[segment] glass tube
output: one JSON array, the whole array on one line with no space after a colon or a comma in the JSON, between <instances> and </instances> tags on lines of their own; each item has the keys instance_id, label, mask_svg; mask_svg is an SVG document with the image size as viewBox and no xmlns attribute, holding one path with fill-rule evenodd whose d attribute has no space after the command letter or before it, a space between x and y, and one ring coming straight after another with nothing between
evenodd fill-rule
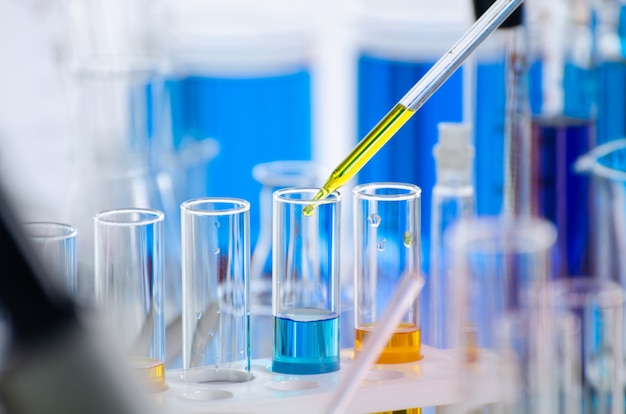
<instances>
[{"instance_id":1,"label":"glass tube","mask_svg":"<svg viewBox=\"0 0 626 414\"><path fill-rule=\"evenodd\" d=\"M250 275L251 293L251 335L255 344L252 350L252 359L272 357L272 343L264 340L273 325L272 302L272 215L273 192L279 189L289 187L303 187L316 185L319 178L319 168L317 164L311 161L299 160L279 160L255 165L252 171L253 178L262 185L259 197L260 217L260 226L257 240L252 251Z\"/></svg>"},{"instance_id":2,"label":"glass tube","mask_svg":"<svg viewBox=\"0 0 626 414\"><path fill-rule=\"evenodd\" d=\"M389 301L400 279L405 272L420 272L420 204L421 189L413 184L399 183L370 183L357 186L353 189L354 201L354 234L356 247L355 266L355 344L354 349L356 354L376 327L377 323L390 305ZM421 336L420 303L418 298L402 320L378 359L376 363L403 363L421 360Z\"/></svg>"},{"instance_id":3,"label":"glass tube","mask_svg":"<svg viewBox=\"0 0 626 414\"><path fill-rule=\"evenodd\" d=\"M355 30L357 50L357 123L356 128L357 138L364 137L372 128L420 78L424 76L438 60L463 34L464 30L470 22L465 10L444 2L433 3L426 1L377 0L355 2ZM436 182L434 161L430 151L437 141L437 123L442 122L461 122L469 111L467 107L469 72L465 64L452 75L394 136L358 173L358 183L367 183L377 181L412 183L430 189ZM429 191L423 193L421 213L423 218L422 232L423 270L428 272L430 239L431 195Z\"/></svg>"},{"instance_id":4,"label":"glass tube","mask_svg":"<svg viewBox=\"0 0 626 414\"><path fill-rule=\"evenodd\" d=\"M589 178L574 172L573 167L575 160L596 145L597 63L594 54L596 40L593 28L596 16L591 0L560 0L551 2L528 2L527 7L527 24L529 35L529 68L530 100L532 117L530 177L531 181L530 204L531 214L549 219L555 224L558 232L555 265L559 276L591 275L590 262L592 232L589 196Z\"/></svg>"},{"instance_id":5,"label":"glass tube","mask_svg":"<svg viewBox=\"0 0 626 414\"><path fill-rule=\"evenodd\" d=\"M274 192L273 235L273 299L274 333L272 368L274 372L290 374L319 374L335 371L340 368L339 323L339 261L340 193L333 193L327 198L317 203L312 215L305 215L302 210L310 204L320 188L286 188Z\"/></svg>"},{"instance_id":6,"label":"glass tube","mask_svg":"<svg viewBox=\"0 0 626 414\"><path fill-rule=\"evenodd\" d=\"M24 224L25 233L26 232L43 261L50 268L50 273L54 278L53 282L61 291L66 293L71 297L76 298L77 280L77 255L76 240L77 232L75 228L68 224L55 222L29 222Z\"/></svg>"},{"instance_id":7,"label":"glass tube","mask_svg":"<svg viewBox=\"0 0 626 414\"><path fill-rule=\"evenodd\" d=\"M95 293L99 312L103 317L111 334L122 347L123 352L130 358L132 365L153 390L162 390L165 385L165 326L163 314L164 303L163 266L164 262L163 251L163 228L164 214L157 210L133 208L99 211L94 220L95 270Z\"/></svg>"},{"instance_id":8,"label":"glass tube","mask_svg":"<svg viewBox=\"0 0 626 414\"><path fill-rule=\"evenodd\" d=\"M183 379L192 382L242 382L253 378L250 371L250 344L249 271L250 266L249 221L249 204L246 200L231 198L199 198L186 201L181 206L182 219L183 291Z\"/></svg>"}]
</instances>

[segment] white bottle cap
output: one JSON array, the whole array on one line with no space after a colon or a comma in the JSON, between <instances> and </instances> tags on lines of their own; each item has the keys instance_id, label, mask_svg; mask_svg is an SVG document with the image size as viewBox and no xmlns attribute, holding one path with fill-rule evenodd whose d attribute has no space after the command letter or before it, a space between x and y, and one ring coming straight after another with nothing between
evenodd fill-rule
<instances>
[{"instance_id":1,"label":"white bottle cap","mask_svg":"<svg viewBox=\"0 0 626 414\"><path fill-rule=\"evenodd\" d=\"M450 123L444 122L438 124L438 131L439 135L438 142L434 147L433 152L436 161L437 171L437 177L440 178L443 172L453 170L458 180L470 181L472 176L473 161L475 151L472 138L472 129L470 125L466 123Z\"/></svg>"}]
</instances>

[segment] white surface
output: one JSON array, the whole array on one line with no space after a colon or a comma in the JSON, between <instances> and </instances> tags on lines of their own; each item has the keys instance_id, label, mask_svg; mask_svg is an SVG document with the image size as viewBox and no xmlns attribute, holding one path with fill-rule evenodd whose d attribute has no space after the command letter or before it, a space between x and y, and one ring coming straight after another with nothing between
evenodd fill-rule
<instances>
[{"instance_id":1,"label":"white surface","mask_svg":"<svg viewBox=\"0 0 626 414\"><path fill-rule=\"evenodd\" d=\"M352 362L352 350L343 350L340 370L333 373L317 375L288 375L271 372L268 368L272 362L268 359L254 360L252 368L255 378L248 382L232 384L189 384L182 381L180 369L166 372L166 379L169 389L158 396L163 400L163 410L169 414L251 413L279 414L284 413L323 413L335 389ZM422 346L424 358L416 363L385 365L376 365L369 371L348 408L347 413L364 413L453 404L463 401L458 364L453 352ZM495 371L485 370L473 380L481 383L479 395L473 395L473 402L495 402L499 383Z\"/></svg>"}]
</instances>

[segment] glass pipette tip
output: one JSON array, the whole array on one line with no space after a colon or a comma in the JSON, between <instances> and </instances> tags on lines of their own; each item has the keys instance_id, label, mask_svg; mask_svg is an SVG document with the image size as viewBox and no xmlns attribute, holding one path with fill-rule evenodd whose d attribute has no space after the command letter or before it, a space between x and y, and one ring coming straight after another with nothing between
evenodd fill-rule
<instances>
[{"instance_id":1,"label":"glass pipette tip","mask_svg":"<svg viewBox=\"0 0 626 414\"><path fill-rule=\"evenodd\" d=\"M487 10L468 30L431 68L379 122L354 148L348 155L335 169L315 197L313 201L319 200L346 184L389 140L456 70L479 45L513 13L524 0L496 0ZM303 211L304 215L311 215L315 207L315 202L305 207Z\"/></svg>"}]
</instances>

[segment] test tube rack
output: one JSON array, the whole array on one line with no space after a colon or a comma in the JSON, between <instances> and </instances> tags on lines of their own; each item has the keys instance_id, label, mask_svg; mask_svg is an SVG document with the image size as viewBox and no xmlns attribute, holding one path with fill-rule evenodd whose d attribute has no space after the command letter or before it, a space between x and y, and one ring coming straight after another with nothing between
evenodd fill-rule
<instances>
[{"instance_id":1,"label":"test tube rack","mask_svg":"<svg viewBox=\"0 0 626 414\"><path fill-rule=\"evenodd\" d=\"M167 413L174 414L244 413L273 414L304 412L309 413L325 413L334 391L342 379L348 365L354 363L352 349L341 352L341 369L333 373L314 375L290 375L275 373L270 370L271 359L257 359L252 362L253 380L236 383L190 383L182 380L182 370L177 369L166 371L167 390L158 395ZM454 404L464 401L466 389L461 386L458 353L451 350L442 350L423 345L422 350L423 357L419 362L401 364L377 365L372 366L352 399L347 412L359 414L422 407L430 407ZM500 395L497 369L482 369L478 378L474 372L472 379L481 383L477 393L472 389L472 402L488 403L496 401Z\"/></svg>"}]
</instances>

